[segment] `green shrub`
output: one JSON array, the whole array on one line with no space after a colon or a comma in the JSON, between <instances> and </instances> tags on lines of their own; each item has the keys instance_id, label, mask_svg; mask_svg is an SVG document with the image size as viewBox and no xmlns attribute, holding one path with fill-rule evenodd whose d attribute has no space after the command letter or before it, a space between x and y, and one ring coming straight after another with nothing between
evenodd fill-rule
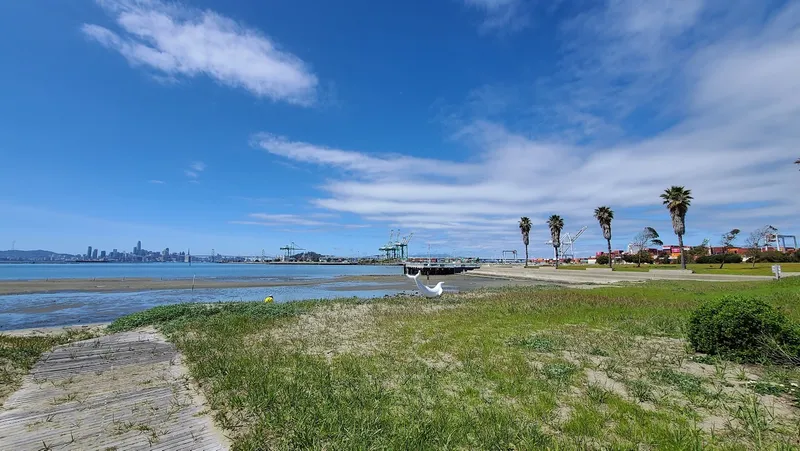
<instances>
[{"instance_id":1,"label":"green shrub","mask_svg":"<svg viewBox=\"0 0 800 451\"><path fill-rule=\"evenodd\" d=\"M756 259L757 262L782 263L796 262L800 260L800 256L796 253L785 253L777 251L767 251L765 252L760 252Z\"/></svg>"},{"instance_id":2,"label":"green shrub","mask_svg":"<svg viewBox=\"0 0 800 451\"><path fill-rule=\"evenodd\" d=\"M645 251L640 251L639 254L623 254L622 258L625 262L630 263L639 263L640 260L642 264L643 263L652 264L654 261L653 256L649 252Z\"/></svg>"},{"instance_id":3,"label":"green shrub","mask_svg":"<svg viewBox=\"0 0 800 451\"><path fill-rule=\"evenodd\" d=\"M696 263L701 264L718 264L722 263L723 255L718 253L717 255L707 255L701 256L696 259ZM725 263L741 263L743 259L741 255L735 254L728 254L724 256L725 260Z\"/></svg>"},{"instance_id":4,"label":"green shrub","mask_svg":"<svg viewBox=\"0 0 800 451\"><path fill-rule=\"evenodd\" d=\"M596 264L601 265L608 265L609 259L608 255L600 255L596 257Z\"/></svg>"},{"instance_id":5,"label":"green shrub","mask_svg":"<svg viewBox=\"0 0 800 451\"><path fill-rule=\"evenodd\" d=\"M695 351L713 355L717 355L743 362L760 362L766 360L775 361L795 358L800 355L800 344L796 327L788 321L783 314L761 300L736 296L726 296L720 299L706 302L691 314L689 323L688 338Z\"/></svg>"},{"instance_id":6,"label":"green shrub","mask_svg":"<svg viewBox=\"0 0 800 451\"><path fill-rule=\"evenodd\" d=\"M662 255L658 257L657 256L656 263L664 265L669 264L673 263L672 262L669 255Z\"/></svg>"}]
</instances>

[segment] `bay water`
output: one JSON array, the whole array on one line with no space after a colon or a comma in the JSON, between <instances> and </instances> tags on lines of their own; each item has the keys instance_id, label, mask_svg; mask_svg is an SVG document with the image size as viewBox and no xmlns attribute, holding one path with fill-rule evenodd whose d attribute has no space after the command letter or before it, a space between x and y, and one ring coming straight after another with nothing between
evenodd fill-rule
<instances>
[{"instance_id":1,"label":"bay water","mask_svg":"<svg viewBox=\"0 0 800 451\"><path fill-rule=\"evenodd\" d=\"M0 264L0 280L20 280L109 278L138 277L172 279L196 278L223 280L252 279L273 282L319 279L319 284L275 286L260 288L218 288L187 290L152 290L136 292L90 293L73 292L7 295L0 296L0 331L7 330L109 322L121 316L161 305L185 302L211 302L244 301L262 302L267 295L273 296L278 303L306 299L329 299L347 297L371 298L397 294L401 290L385 287L381 283L352 281L338 282L329 280L343 276L386 275L402 275L402 266L347 265L273 265L249 264L207 264L156 263L131 264L99 263L79 264Z\"/></svg>"}]
</instances>

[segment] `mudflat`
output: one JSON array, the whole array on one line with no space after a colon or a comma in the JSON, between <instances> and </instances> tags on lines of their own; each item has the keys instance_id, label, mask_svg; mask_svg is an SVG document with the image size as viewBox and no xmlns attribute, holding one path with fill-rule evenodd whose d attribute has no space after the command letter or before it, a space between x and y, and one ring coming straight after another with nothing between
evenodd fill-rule
<instances>
[{"instance_id":1,"label":"mudflat","mask_svg":"<svg viewBox=\"0 0 800 451\"><path fill-rule=\"evenodd\" d=\"M113 278L22 280L0 281L0 295L19 294L48 293L72 291L77 292L118 292L135 291L204 288L237 288L283 286L300 286L317 285L323 283L349 281L352 277L341 277L332 279L312 279L277 281L276 280L250 279L219 280L215 279L168 279L146 278Z\"/></svg>"},{"instance_id":2,"label":"mudflat","mask_svg":"<svg viewBox=\"0 0 800 451\"><path fill-rule=\"evenodd\" d=\"M416 290L414 283L402 275L362 275L319 279L281 280L251 279L230 279L226 280L201 278L193 279L123 278L21 280L0 281L0 295L69 292L128 292L154 290L163 290L217 288L235 288L293 286L312 286L333 283L338 283L342 285L331 289L335 291L354 291L375 289L378 284L382 289L399 290ZM432 276L423 282L430 286L444 280L446 288L463 291L486 287L494 287L514 285L539 285L544 282L531 280L518 280L512 281L495 278L467 276L466 274Z\"/></svg>"}]
</instances>

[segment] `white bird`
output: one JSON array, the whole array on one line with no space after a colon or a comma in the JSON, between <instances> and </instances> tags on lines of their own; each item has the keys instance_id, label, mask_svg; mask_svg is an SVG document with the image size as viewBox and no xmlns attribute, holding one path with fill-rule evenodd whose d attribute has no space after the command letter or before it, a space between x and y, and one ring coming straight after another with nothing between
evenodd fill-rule
<instances>
[{"instance_id":1,"label":"white bird","mask_svg":"<svg viewBox=\"0 0 800 451\"><path fill-rule=\"evenodd\" d=\"M426 297L430 298L437 297L441 296L443 292L443 283L445 282L440 282L432 288L425 285L419 280L420 272L413 276L406 274L407 277L414 280L418 289L420 293Z\"/></svg>"}]
</instances>

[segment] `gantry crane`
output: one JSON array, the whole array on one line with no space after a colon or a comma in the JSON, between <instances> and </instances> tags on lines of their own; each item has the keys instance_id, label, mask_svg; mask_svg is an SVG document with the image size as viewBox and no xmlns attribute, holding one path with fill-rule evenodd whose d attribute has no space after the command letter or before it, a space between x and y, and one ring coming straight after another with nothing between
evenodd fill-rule
<instances>
[{"instance_id":1,"label":"gantry crane","mask_svg":"<svg viewBox=\"0 0 800 451\"><path fill-rule=\"evenodd\" d=\"M587 230L588 226L584 226L572 236L567 232L562 236L559 251L560 258L565 259L569 258L574 259L575 258L574 251L574 244L583 233ZM552 246L553 243L551 239L544 243Z\"/></svg>"},{"instance_id":2,"label":"gantry crane","mask_svg":"<svg viewBox=\"0 0 800 451\"><path fill-rule=\"evenodd\" d=\"M285 261L288 261L293 254L294 256L294 252L300 250L306 250L303 248L299 247L296 243L292 242L291 243L287 245L280 248L280 250L285 251L286 253L285 257Z\"/></svg>"}]
</instances>

